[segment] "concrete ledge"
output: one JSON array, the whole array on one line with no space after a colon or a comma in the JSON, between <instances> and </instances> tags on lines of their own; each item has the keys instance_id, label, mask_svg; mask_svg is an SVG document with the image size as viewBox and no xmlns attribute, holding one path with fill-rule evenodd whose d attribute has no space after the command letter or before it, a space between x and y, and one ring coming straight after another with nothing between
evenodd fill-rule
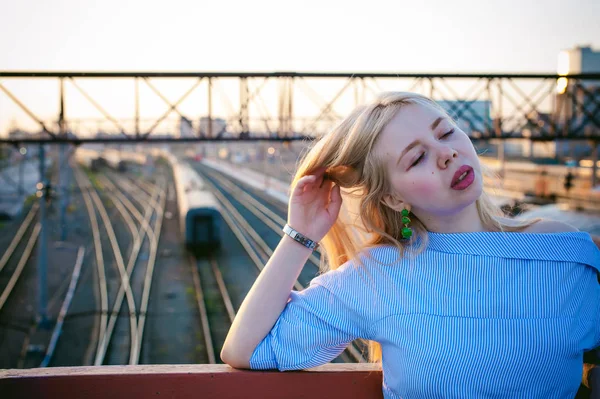
<instances>
[{"instance_id":1,"label":"concrete ledge","mask_svg":"<svg viewBox=\"0 0 600 399\"><path fill-rule=\"evenodd\" d=\"M125 398L129 399L155 397L180 398L312 398L382 398L382 374L377 365L371 364L329 364L314 369L290 372L237 370L225 365L163 365L129 366L75 367L18 370L13 369L0 371L0 390L2 398L108 398Z\"/></svg>"},{"instance_id":2,"label":"concrete ledge","mask_svg":"<svg viewBox=\"0 0 600 399\"><path fill-rule=\"evenodd\" d=\"M43 368L19 370L13 369L0 371L0 391L2 398L116 398L131 399L155 397L180 398L213 398L218 399L248 398L337 399L358 398L373 399L382 399L382 373L377 364L329 364L308 370L290 372L237 370L225 365L167 365L119 366ZM582 386L576 399L600 398L600 368L589 371L588 380L592 391Z\"/></svg>"}]
</instances>

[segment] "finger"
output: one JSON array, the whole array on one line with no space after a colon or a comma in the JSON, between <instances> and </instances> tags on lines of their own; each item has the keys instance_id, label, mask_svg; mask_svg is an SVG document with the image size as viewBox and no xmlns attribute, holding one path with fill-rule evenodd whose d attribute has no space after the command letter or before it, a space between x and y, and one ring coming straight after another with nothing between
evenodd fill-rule
<instances>
[{"instance_id":1,"label":"finger","mask_svg":"<svg viewBox=\"0 0 600 399\"><path fill-rule=\"evenodd\" d=\"M315 190L316 195L320 197L323 201L324 203L328 203L330 195L331 188L333 184L333 182L328 180L321 180L319 184L319 182L320 181L315 182L310 188L314 188ZM319 185L317 186L318 183Z\"/></svg>"},{"instance_id":2,"label":"finger","mask_svg":"<svg viewBox=\"0 0 600 399\"><path fill-rule=\"evenodd\" d=\"M331 194L329 206L329 210L330 214L335 214L339 213L341 207L342 201L341 190L339 185L335 185L331 190Z\"/></svg>"},{"instance_id":3,"label":"finger","mask_svg":"<svg viewBox=\"0 0 600 399\"><path fill-rule=\"evenodd\" d=\"M320 179L320 183L319 186L320 188L323 187L324 183L327 181L331 182L332 181L327 178L327 174L323 173Z\"/></svg>"},{"instance_id":4,"label":"finger","mask_svg":"<svg viewBox=\"0 0 600 399\"><path fill-rule=\"evenodd\" d=\"M313 175L307 175L298 180L295 187L293 191L294 194L298 195L304 192L304 189L315 182L317 178Z\"/></svg>"},{"instance_id":5,"label":"finger","mask_svg":"<svg viewBox=\"0 0 600 399\"><path fill-rule=\"evenodd\" d=\"M302 186L302 187L315 182L317 178L315 175L307 175L298 180L297 185Z\"/></svg>"},{"instance_id":6,"label":"finger","mask_svg":"<svg viewBox=\"0 0 600 399\"><path fill-rule=\"evenodd\" d=\"M327 167L320 167L313 170L311 170L309 174L311 175L315 175L319 176L325 173Z\"/></svg>"}]
</instances>

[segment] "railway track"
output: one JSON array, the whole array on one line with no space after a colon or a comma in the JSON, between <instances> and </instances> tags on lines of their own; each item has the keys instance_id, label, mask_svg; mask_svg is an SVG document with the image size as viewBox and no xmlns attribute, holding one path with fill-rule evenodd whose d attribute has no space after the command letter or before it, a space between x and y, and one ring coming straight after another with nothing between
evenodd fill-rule
<instances>
[{"instance_id":1,"label":"railway track","mask_svg":"<svg viewBox=\"0 0 600 399\"><path fill-rule=\"evenodd\" d=\"M112 172L98 173L93 180L75 167L75 176L90 224L92 245L88 249L90 259L95 265L87 265L94 273L97 296L97 307L94 311L93 337L88 344L92 364L140 364L154 271L157 261L160 236L167 200L174 201L170 194L174 192L163 175L151 183ZM264 267L281 235L280 227L285 223L285 211L279 206L212 171L202 169L203 177L222 205L224 221L254 267L255 278ZM187 255L194 291L194 298L201 320L202 342L208 363L218 363L220 349L237 310L231 297L237 294L237 303L241 292L229 292L237 288L227 283L228 277L224 271L228 266L218 254L209 252ZM66 291L58 322L41 365L46 366L52 365L52 360L71 303L76 302L75 289L83 264L83 254L79 254L68 289L65 280L61 292ZM294 288L301 291L319 271L320 253L314 253ZM365 362L360 349L352 345L340 357L345 362ZM35 235L34 216L28 216L21 229ZM126 360L115 363L118 354L128 351ZM119 234L132 244L126 247L117 239ZM4 270L3 259L11 256L6 253L0 261L0 272ZM17 242L12 247L23 246Z\"/></svg>"},{"instance_id":2,"label":"railway track","mask_svg":"<svg viewBox=\"0 0 600 399\"><path fill-rule=\"evenodd\" d=\"M148 197L140 188L127 182L112 173L109 178L105 176L97 176L98 182L105 188L103 195L115 207L131 237L131 245L127 259L119 245L112 222L96 188L87 184L82 172L76 172L77 182L83 194L93 232L100 297L99 316L97 322L97 339L90 344L96 346L93 365L101 365L106 363L108 354L115 337L115 331L125 329L118 326L124 301L127 308L126 312L129 328L129 353L127 364L138 364L140 355L150 291L162 221L166 196L165 189L154 185L152 194ZM98 220L96 212L100 215L115 262L119 277L116 289L110 292L107 282L106 265ZM142 283L135 293L132 284L133 275L140 267L135 268L145 239L149 240L149 251L145 269L141 271Z\"/></svg>"},{"instance_id":3,"label":"railway track","mask_svg":"<svg viewBox=\"0 0 600 399\"><path fill-rule=\"evenodd\" d=\"M41 225L34 220L38 210L38 204L35 203L20 226L4 254L0 260L0 275L5 283L0 286L1 291L0 298L0 312L1 312L17 284L32 253L41 229Z\"/></svg>"}]
</instances>

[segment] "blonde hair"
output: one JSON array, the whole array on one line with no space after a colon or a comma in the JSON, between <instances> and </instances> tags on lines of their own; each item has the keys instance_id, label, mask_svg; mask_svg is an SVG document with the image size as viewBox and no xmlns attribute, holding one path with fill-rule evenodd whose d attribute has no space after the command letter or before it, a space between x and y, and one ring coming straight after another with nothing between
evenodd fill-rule
<instances>
[{"instance_id":1,"label":"blonde hair","mask_svg":"<svg viewBox=\"0 0 600 399\"><path fill-rule=\"evenodd\" d=\"M401 233L402 225L400 212L395 211L383 204L383 199L390 189L383 164L374 154L372 150L379 135L384 128L404 105L415 104L432 107L449 116L436 102L419 94L403 92L385 92L370 104L358 107L335 128L319 140L315 144L305 155L299 165L291 185L292 189L300 178L319 168L326 168L327 177L340 186L344 200L344 206L337 220L321 242L322 251L321 270L335 269L351 259L356 259L359 252L368 247L380 245L392 245L398 248L400 256L404 255L405 244L402 240ZM477 211L485 227L493 231L521 231L540 219L525 221L509 225L504 224L496 218L504 214L491 200L484 191L476 203ZM422 242L421 250L427 243L427 229L413 214L410 221L414 237ZM381 360L381 347L376 342L369 342L369 355L370 361L376 362ZM359 209L352 214L352 203ZM358 234L359 230L366 234Z\"/></svg>"}]
</instances>

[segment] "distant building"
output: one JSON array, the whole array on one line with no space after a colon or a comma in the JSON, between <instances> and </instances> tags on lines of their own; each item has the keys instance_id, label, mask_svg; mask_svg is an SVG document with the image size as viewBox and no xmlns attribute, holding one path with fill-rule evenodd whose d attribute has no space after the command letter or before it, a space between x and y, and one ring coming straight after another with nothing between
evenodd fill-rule
<instances>
[{"instance_id":1,"label":"distant building","mask_svg":"<svg viewBox=\"0 0 600 399\"><path fill-rule=\"evenodd\" d=\"M564 133L579 135L587 135L598 134L598 127L591 121L594 117L597 123L600 119L596 105L600 102L600 80L577 80L565 78L558 78L557 85L556 106L555 111L557 123ZM600 73L600 51L594 51L588 46L562 51L559 55L557 71L559 75L594 73Z\"/></svg>"},{"instance_id":2,"label":"distant building","mask_svg":"<svg viewBox=\"0 0 600 399\"><path fill-rule=\"evenodd\" d=\"M212 124L208 117L201 117L199 123L200 123L199 128L201 136L209 136L209 126L213 127L211 133L213 137L221 135L222 137L224 132L225 134L227 124L225 120L221 118L212 118Z\"/></svg>"},{"instance_id":3,"label":"distant building","mask_svg":"<svg viewBox=\"0 0 600 399\"><path fill-rule=\"evenodd\" d=\"M179 124L179 137L182 138L189 138L197 136L194 132L191 120L183 116L181 116Z\"/></svg>"},{"instance_id":4,"label":"distant building","mask_svg":"<svg viewBox=\"0 0 600 399\"><path fill-rule=\"evenodd\" d=\"M583 47L579 46L572 49L566 50L559 52L557 73L561 75L593 73L600 73L600 51L594 51L591 47L587 46ZM584 85L600 86L600 81L589 81Z\"/></svg>"},{"instance_id":5,"label":"distant building","mask_svg":"<svg viewBox=\"0 0 600 399\"><path fill-rule=\"evenodd\" d=\"M14 140L31 138L32 134L32 133L27 132L18 128L13 128L8 132L9 139Z\"/></svg>"},{"instance_id":6,"label":"distant building","mask_svg":"<svg viewBox=\"0 0 600 399\"><path fill-rule=\"evenodd\" d=\"M436 101L441 106L448 112L450 116L454 118L461 130L473 137L479 137L486 133L490 133L493 129L491 115L491 102L488 100L458 100L452 101L446 100Z\"/></svg>"}]
</instances>

